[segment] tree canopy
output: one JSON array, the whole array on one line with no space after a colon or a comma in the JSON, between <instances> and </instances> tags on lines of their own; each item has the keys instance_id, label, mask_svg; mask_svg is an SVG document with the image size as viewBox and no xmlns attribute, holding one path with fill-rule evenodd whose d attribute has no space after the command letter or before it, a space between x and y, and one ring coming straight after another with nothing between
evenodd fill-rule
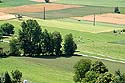
<instances>
[{"instance_id":1,"label":"tree canopy","mask_svg":"<svg viewBox=\"0 0 125 83\"><path fill-rule=\"evenodd\" d=\"M14 34L14 26L11 24L9 23L5 23L0 26L0 27L2 31L3 35L8 36L11 34Z\"/></svg>"},{"instance_id":2,"label":"tree canopy","mask_svg":"<svg viewBox=\"0 0 125 83\"><path fill-rule=\"evenodd\" d=\"M98 61L96 61L92 62L91 60L87 59L81 59L81 60L77 62L74 66L74 70L75 70L74 74L75 74L73 77L75 82L78 83L76 82L85 83L125 83L125 74L122 74L119 70L115 72L115 74L110 73L106 67L103 63L104 62Z\"/></svg>"}]
</instances>

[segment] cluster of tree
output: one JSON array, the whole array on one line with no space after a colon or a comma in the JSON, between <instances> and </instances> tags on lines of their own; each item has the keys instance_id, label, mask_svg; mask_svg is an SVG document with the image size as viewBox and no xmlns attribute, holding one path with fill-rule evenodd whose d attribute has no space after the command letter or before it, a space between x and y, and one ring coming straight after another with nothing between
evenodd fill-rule
<instances>
[{"instance_id":1,"label":"cluster of tree","mask_svg":"<svg viewBox=\"0 0 125 83\"><path fill-rule=\"evenodd\" d=\"M58 32L49 33L46 29L43 32L41 28L41 27L36 20L31 20L31 19L21 23L21 25L22 29L19 32L19 38L17 39L13 39L10 43L10 54L13 55L20 55L19 49L20 51L20 48L23 52L23 55L28 56L33 56L48 55L52 55L61 56L63 55L72 56L77 48L77 46L74 41L73 38L72 34L70 34L66 35L64 39L64 43L62 44L63 39L62 38L61 34Z\"/></svg>"},{"instance_id":2,"label":"cluster of tree","mask_svg":"<svg viewBox=\"0 0 125 83\"><path fill-rule=\"evenodd\" d=\"M109 72L108 71L107 67L100 61L95 61L97 62L92 63L92 61L88 59L81 59L81 60L77 62L74 66L75 75L73 77L75 82L78 83L76 82L85 83L125 83L125 74L122 74L119 70L114 73L116 74L113 74Z\"/></svg>"},{"instance_id":3,"label":"cluster of tree","mask_svg":"<svg viewBox=\"0 0 125 83\"><path fill-rule=\"evenodd\" d=\"M0 83L21 83L21 79L22 79L22 73L19 70L16 70L11 72L11 77L8 72L3 73L2 75L0 76ZM11 78L12 77L12 78Z\"/></svg>"},{"instance_id":4,"label":"cluster of tree","mask_svg":"<svg viewBox=\"0 0 125 83\"><path fill-rule=\"evenodd\" d=\"M12 24L8 23L5 23L1 25L0 28L0 37L4 36L8 36L12 34L14 34L14 26Z\"/></svg>"}]
</instances>

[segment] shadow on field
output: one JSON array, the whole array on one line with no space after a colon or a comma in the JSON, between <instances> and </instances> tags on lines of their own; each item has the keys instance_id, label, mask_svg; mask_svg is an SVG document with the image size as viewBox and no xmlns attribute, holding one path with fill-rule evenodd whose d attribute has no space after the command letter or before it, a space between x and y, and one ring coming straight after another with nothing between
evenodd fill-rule
<instances>
[{"instance_id":1,"label":"shadow on field","mask_svg":"<svg viewBox=\"0 0 125 83\"><path fill-rule=\"evenodd\" d=\"M52 56L45 55L41 55L43 56L39 56L35 57L37 56L33 56L30 58L37 58L50 59L55 59L64 57L65 58L69 58L73 56L60 56L50 55ZM74 56L76 56L75 54Z\"/></svg>"},{"instance_id":2,"label":"shadow on field","mask_svg":"<svg viewBox=\"0 0 125 83\"><path fill-rule=\"evenodd\" d=\"M71 58L72 56L68 56L64 55L60 56L50 55L51 56L47 55L43 55L41 56L21 56L24 57L37 58L48 59L52 59L65 58ZM81 56L81 55L74 54L73 56Z\"/></svg>"}]
</instances>

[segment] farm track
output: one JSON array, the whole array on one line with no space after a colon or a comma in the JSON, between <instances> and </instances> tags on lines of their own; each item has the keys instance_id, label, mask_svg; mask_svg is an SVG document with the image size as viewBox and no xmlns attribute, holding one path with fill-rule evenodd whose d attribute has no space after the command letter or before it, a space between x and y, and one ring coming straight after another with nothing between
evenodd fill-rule
<instances>
[{"instance_id":1,"label":"farm track","mask_svg":"<svg viewBox=\"0 0 125 83\"><path fill-rule=\"evenodd\" d=\"M123 61L113 59L109 58L111 59L107 58L104 58L95 56L91 56L83 54L78 54L81 55L85 57L88 57L97 59L109 61L114 62L121 63L125 64L125 62ZM104 56L105 56L105 55L104 54Z\"/></svg>"}]
</instances>

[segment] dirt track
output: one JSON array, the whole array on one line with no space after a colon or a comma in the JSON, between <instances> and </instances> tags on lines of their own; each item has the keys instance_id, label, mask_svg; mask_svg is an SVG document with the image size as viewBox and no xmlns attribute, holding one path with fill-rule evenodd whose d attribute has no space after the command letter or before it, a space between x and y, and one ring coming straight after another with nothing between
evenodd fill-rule
<instances>
[{"instance_id":1,"label":"dirt track","mask_svg":"<svg viewBox=\"0 0 125 83\"><path fill-rule=\"evenodd\" d=\"M96 21L101 22L111 23L114 24L125 24L125 14L117 14L107 13L109 14L105 14L97 15L95 17ZM94 15L88 15L90 16L78 17L72 17L72 18L80 20L84 20L93 21L94 19Z\"/></svg>"},{"instance_id":2,"label":"dirt track","mask_svg":"<svg viewBox=\"0 0 125 83\"><path fill-rule=\"evenodd\" d=\"M34 5L29 5L14 7L4 8L0 8L0 12L11 13L17 13L30 12L42 12L44 9L45 6L47 12L47 10L58 10L62 9L71 8L79 7L81 6L70 5L56 4L38 4Z\"/></svg>"}]
</instances>

